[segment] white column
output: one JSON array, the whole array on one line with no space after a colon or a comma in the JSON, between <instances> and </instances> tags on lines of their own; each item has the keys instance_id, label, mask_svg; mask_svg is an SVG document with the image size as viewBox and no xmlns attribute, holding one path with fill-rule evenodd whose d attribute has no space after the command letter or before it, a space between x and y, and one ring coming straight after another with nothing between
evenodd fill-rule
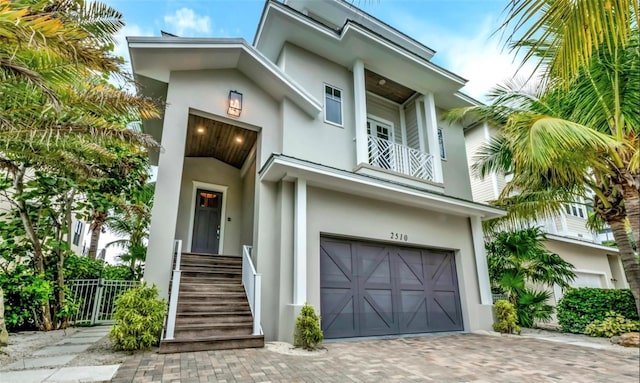
<instances>
[{"instance_id":1,"label":"white column","mask_svg":"<svg viewBox=\"0 0 640 383\"><path fill-rule=\"evenodd\" d=\"M307 288L307 242L306 238L307 230L307 193L306 180L299 178L295 180L294 201L294 277L293 300L293 305L302 305L306 302L307 296L306 292Z\"/></svg>"},{"instance_id":2,"label":"white column","mask_svg":"<svg viewBox=\"0 0 640 383\"><path fill-rule=\"evenodd\" d=\"M360 60L356 60L353 66L354 90L355 137L356 141L356 165L364 163L369 163L367 145L367 135L366 124L367 120L366 103L365 73L364 68L364 63Z\"/></svg>"},{"instance_id":3,"label":"white column","mask_svg":"<svg viewBox=\"0 0 640 383\"><path fill-rule=\"evenodd\" d=\"M425 132L423 120L423 116L422 112L420 108L420 100L416 98L415 102L416 120L417 124L419 144L419 148L421 152L426 152Z\"/></svg>"},{"instance_id":4,"label":"white column","mask_svg":"<svg viewBox=\"0 0 640 383\"><path fill-rule=\"evenodd\" d=\"M486 256L484 244L484 238L480 216L472 216L470 219L474 251L475 255L478 280L478 287L480 294L481 304L485 305L489 305L493 304Z\"/></svg>"},{"instance_id":5,"label":"white column","mask_svg":"<svg viewBox=\"0 0 640 383\"><path fill-rule=\"evenodd\" d=\"M401 142L403 146L407 146L407 140L406 121L405 110L402 104L399 108L400 124L402 137L401 138Z\"/></svg>"},{"instance_id":6,"label":"white column","mask_svg":"<svg viewBox=\"0 0 640 383\"><path fill-rule=\"evenodd\" d=\"M433 156L434 172L434 182L443 183L442 165L441 161L438 137L438 128L436 110L434 97L432 93L427 93L423 97L426 120L426 130L428 138L428 143L429 153Z\"/></svg>"},{"instance_id":7,"label":"white column","mask_svg":"<svg viewBox=\"0 0 640 383\"><path fill-rule=\"evenodd\" d=\"M170 97L167 97L168 103L163 123L162 144L163 149L159 156L158 170L150 228L149 242L145 267L144 280L150 284L156 284L161 298L167 298L169 282L171 277L171 260L174 244L184 157L188 116L188 107L179 106L180 101L173 103Z\"/></svg>"}]
</instances>

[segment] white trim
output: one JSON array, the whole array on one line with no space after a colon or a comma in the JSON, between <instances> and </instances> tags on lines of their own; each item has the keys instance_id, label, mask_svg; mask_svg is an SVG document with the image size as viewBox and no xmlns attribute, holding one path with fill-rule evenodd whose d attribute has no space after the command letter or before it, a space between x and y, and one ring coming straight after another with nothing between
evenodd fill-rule
<instances>
[{"instance_id":1,"label":"white trim","mask_svg":"<svg viewBox=\"0 0 640 383\"><path fill-rule=\"evenodd\" d=\"M606 251L612 254L617 254L620 252L617 248L589 242L582 240L575 239L555 234L547 233L547 240L554 240L558 241L587 247Z\"/></svg>"},{"instance_id":2,"label":"white trim","mask_svg":"<svg viewBox=\"0 0 640 383\"><path fill-rule=\"evenodd\" d=\"M356 144L356 165L363 163L368 163L368 150L366 124L366 98L365 75L364 64L362 60L356 60L353 65L354 95L355 138Z\"/></svg>"},{"instance_id":3,"label":"white trim","mask_svg":"<svg viewBox=\"0 0 640 383\"><path fill-rule=\"evenodd\" d=\"M367 113L367 124L371 121L380 123L383 125L387 125L389 129L389 137L388 141L395 143L395 128L394 123L390 121L369 113Z\"/></svg>"},{"instance_id":4,"label":"white trim","mask_svg":"<svg viewBox=\"0 0 640 383\"><path fill-rule=\"evenodd\" d=\"M407 136L406 121L405 110L403 105L399 105L399 113L401 132L402 138L401 136L403 146L408 146L407 143Z\"/></svg>"},{"instance_id":5,"label":"white trim","mask_svg":"<svg viewBox=\"0 0 640 383\"><path fill-rule=\"evenodd\" d=\"M409 61L427 68L441 76L446 78L462 86L466 83L467 80L441 67L411 51L397 44L375 35L371 33L365 28L361 27L350 20L343 26L341 35L337 35L334 30L311 21L307 16L288 10L287 8L275 7L276 2L270 2L263 13L254 42L254 46L259 46L267 13L271 9L281 12L287 16L296 20L315 30L321 34L332 38L339 41L349 40L347 34L356 33L375 42L393 52L393 54L401 56Z\"/></svg>"},{"instance_id":6,"label":"white trim","mask_svg":"<svg viewBox=\"0 0 640 383\"><path fill-rule=\"evenodd\" d=\"M424 131L424 126L423 122L421 109L419 103L420 103L420 99L419 98L415 100L415 102L416 120L418 132L419 146L420 151L427 153L425 142Z\"/></svg>"},{"instance_id":7,"label":"white trim","mask_svg":"<svg viewBox=\"0 0 640 383\"><path fill-rule=\"evenodd\" d=\"M433 93L427 93L422 98L424 105L426 132L428 136L428 142L429 152L432 156L433 160L434 176L434 181L438 183L443 183L442 162L440 155L438 136L437 132L438 126L437 114L436 113L435 101Z\"/></svg>"},{"instance_id":8,"label":"white trim","mask_svg":"<svg viewBox=\"0 0 640 383\"><path fill-rule=\"evenodd\" d=\"M389 99L379 95L367 90L366 93L367 97L372 96L370 97L375 98L383 102L384 102L395 105L396 106L400 106L401 104Z\"/></svg>"},{"instance_id":9,"label":"white trim","mask_svg":"<svg viewBox=\"0 0 640 383\"><path fill-rule=\"evenodd\" d=\"M303 305L307 299L307 212L307 184L305 179L297 178L295 182L294 209L294 249L293 304L298 305Z\"/></svg>"},{"instance_id":10,"label":"white trim","mask_svg":"<svg viewBox=\"0 0 640 383\"><path fill-rule=\"evenodd\" d=\"M259 177L262 182L268 181L275 182L286 176L299 176L303 173L331 178L331 185L335 187L340 181L346 181L357 186L361 186L373 192L375 196L382 196L386 197L400 195L403 197L393 201L402 205L411 202L420 202L417 205L462 216L477 216L488 219L506 216L507 211L480 203L419 190L413 187L400 185L342 170L328 167L289 157L283 157L279 155L272 155L259 173ZM396 194L384 194L384 192L391 192ZM308 183L310 177L305 177ZM319 184L314 181L314 185Z\"/></svg>"},{"instance_id":11,"label":"white trim","mask_svg":"<svg viewBox=\"0 0 640 383\"><path fill-rule=\"evenodd\" d=\"M220 216L220 236L218 254L222 254L224 249L223 244L224 240L226 217L226 207L228 186L221 185L202 182L200 181L192 181L192 195L190 207L190 214L188 238L187 248L192 252L192 243L193 229L195 214L195 207L197 191L199 189L223 193L222 209Z\"/></svg>"},{"instance_id":12,"label":"white trim","mask_svg":"<svg viewBox=\"0 0 640 383\"><path fill-rule=\"evenodd\" d=\"M256 159L257 144L257 140L252 147L241 169L240 173L240 177L243 178L245 177L249 169Z\"/></svg>"},{"instance_id":13,"label":"white trim","mask_svg":"<svg viewBox=\"0 0 640 383\"><path fill-rule=\"evenodd\" d=\"M484 236L480 217L476 216L471 216L470 220L472 235L473 245L476 263L476 269L478 280L478 288L480 295L481 304L485 305L489 305L493 304L487 261L485 250Z\"/></svg>"},{"instance_id":14,"label":"white trim","mask_svg":"<svg viewBox=\"0 0 640 383\"><path fill-rule=\"evenodd\" d=\"M189 49L196 50L209 54L217 49L224 50L237 49L246 54L258 64L259 64L293 93L286 92L282 96L289 98L314 119L322 110L322 104L318 101L300 85L298 84L254 47L248 44L244 39L202 38L181 38L167 39L159 37L127 37L132 66L134 74L140 74L136 70L134 50L139 49L142 55L143 50L159 49L176 50L185 50ZM173 68L160 67L152 78L158 80L158 77L168 77ZM241 69L242 65L238 64L239 60L233 67L239 70L252 79L251 74ZM215 62L215 60L202 60L202 62ZM211 69L204 66L200 69ZM148 73L143 74L149 78Z\"/></svg>"},{"instance_id":15,"label":"white trim","mask_svg":"<svg viewBox=\"0 0 640 383\"><path fill-rule=\"evenodd\" d=\"M338 127L344 127L344 93L343 89L333 85L327 83L323 83L323 114L324 122ZM331 97L335 97L333 93L334 89L340 91L340 119L341 123L337 123L329 120L327 120L327 109L326 100L327 96L326 91L326 86L332 89Z\"/></svg>"}]
</instances>

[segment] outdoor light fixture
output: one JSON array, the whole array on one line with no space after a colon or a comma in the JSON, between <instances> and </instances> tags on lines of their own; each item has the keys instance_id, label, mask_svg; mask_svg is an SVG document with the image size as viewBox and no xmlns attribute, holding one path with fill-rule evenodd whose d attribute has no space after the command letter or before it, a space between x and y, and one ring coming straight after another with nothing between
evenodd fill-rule
<instances>
[{"instance_id":1,"label":"outdoor light fixture","mask_svg":"<svg viewBox=\"0 0 640 383\"><path fill-rule=\"evenodd\" d=\"M238 92L232 89L229 93L228 115L235 117L239 117L241 113L242 109L242 93Z\"/></svg>"}]
</instances>

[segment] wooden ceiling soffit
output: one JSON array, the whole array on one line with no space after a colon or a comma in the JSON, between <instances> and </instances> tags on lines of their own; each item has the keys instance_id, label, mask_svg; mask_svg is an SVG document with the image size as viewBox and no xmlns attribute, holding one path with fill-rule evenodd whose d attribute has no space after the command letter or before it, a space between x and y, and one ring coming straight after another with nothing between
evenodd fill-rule
<instances>
[{"instance_id":1,"label":"wooden ceiling soffit","mask_svg":"<svg viewBox=\"0 0 640 383\"><path fill-rule=\"evenodd\" d=\"M257 139L257 132L239 127L234 125L190 114L188 120L187 139L185 151L185 157L212 157L240 169L244 163Z\"/></svg>"},{"instance_id":2,"label":"wooden ceiling soffit","mask_svg":"<svg viewBox=\"0 0 640 383\"><path fill-rule=\"evenodd\" d=\"M408 100L415 92L415 91L376 73L365 69L365 86L366 90L397 103L401 104Z\"/></svg>"}]
</instances>

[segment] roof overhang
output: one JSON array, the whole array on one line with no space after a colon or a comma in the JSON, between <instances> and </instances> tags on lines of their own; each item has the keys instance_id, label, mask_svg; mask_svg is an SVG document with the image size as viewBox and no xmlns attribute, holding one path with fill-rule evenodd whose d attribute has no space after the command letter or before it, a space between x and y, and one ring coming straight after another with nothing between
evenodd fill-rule
<instances>
[{"instance_id":1,"label":"roof overhang","mask_svg":"<svg viewBox=\"0 0 640 383\"><path fill-rule=\"evenodd\" d=\"M552 240L565 243L601 250L605 251L609 253L619 253L619 248L611 247L582 240L570 238L562 236L551 234L546 234L547 240Z\"/></svg>"},{"instance_id":2,"label":"roof overhang","mask_svg":"<svg viewBox=\"0 0 640 383\"><path fill-rule=\"evenodd\" d=\"M281 180L293 180L299 177L305 179L310 186L337 191L392 203L424 209L464 217L478 216L485 220L500 217L507 214L504 210L478 203L448 196L431 191L397 183L367 175L355 173L310 162L280 154L273 154L259 172L260 181L266 182L277 182Z\"/></svg>"},{"instance_id":3,"label":"roof overhang","mask_svg":"<svg viewBox=\"0 0 640 383\"><path fill-rule=\"evenodd\" d=\"M133 71L137 78L144 78L147 83L157 82L168 83L171 72L176 71L186 71L236 69L263 89L275 99L280 101L287 98L312 117L316 117L322 110L322 104L290 78L275 65L243 39L152 37L127 37Z\"/></svg>"},{"instance_id":4,"label":"roof overhang","mask_svg":"<svg viewBox=\"0 0 640 383\"><path fill-rule=\"evenodd\" d=\"M350 69L356 59L364 60L366 68L421 93L433 92L438 100L447 95L451 98L465 84L466 80L422 57L419 51L412 50L391 40L352 20L347 20L340 30L336 31L281 3L270 1L266 4L253 45L272 61L277 61L283 46L287 42L303 47L318 55Z\"/></svg>"}]
</instances>

